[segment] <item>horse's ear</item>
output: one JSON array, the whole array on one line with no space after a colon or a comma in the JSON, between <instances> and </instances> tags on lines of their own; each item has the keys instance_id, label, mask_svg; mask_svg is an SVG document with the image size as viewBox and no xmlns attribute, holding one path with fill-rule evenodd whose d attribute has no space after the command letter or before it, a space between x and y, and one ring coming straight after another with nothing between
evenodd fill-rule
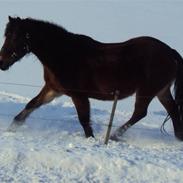
<instances>
[{"instance_id":1,"label":"horse's ear","mask_svg":"<svg viewBox=\"0 0 183 183\"><path fill-rule=\"evenodd\" d=\"M12 22L13 20L14 19L10 16L8 16L9 22Z\"/></svg>"},{"instance_id":2,"label":"horse's ear","mask_svg":"<svg viewBox=\"0 0 183 183\"><path fill-rule=\"evenodd\" d=\"M10 16L7 18L9 18L9 22L20 22L21 20L21 18L19 17L14 18Z\"/></svg>"},{"instance_id":3,"label":"horse's ear","mask_svg":"<svg viewBox=\"0 0 183 183\"><path fill-rule=\"evenodd\" d=\"M19 17L16 18L17 21L21 21L21 18Z\"/></svg>"}]
</instances>

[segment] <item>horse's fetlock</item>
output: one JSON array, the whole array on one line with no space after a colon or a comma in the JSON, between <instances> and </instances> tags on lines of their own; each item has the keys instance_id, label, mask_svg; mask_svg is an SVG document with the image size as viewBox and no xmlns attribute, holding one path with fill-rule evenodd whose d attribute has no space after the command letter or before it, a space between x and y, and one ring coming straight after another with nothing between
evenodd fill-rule
<instances>
[{"instance_id":1,"label":"horse's fetlock","mask_svg":"<svg viewBox=\"0 0 183 183\"><path fill-rule=\"evenodd\" d=\"M175 135L178 140L183 141L183 132L175 132Z\"/></svg>"}]
</instances>

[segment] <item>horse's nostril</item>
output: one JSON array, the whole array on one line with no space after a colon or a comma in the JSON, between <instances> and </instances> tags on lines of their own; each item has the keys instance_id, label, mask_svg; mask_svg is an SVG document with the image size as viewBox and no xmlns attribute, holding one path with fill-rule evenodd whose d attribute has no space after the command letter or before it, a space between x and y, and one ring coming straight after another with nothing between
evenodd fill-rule
<instances>
[{"instance_id":1,"label":"horse's nostril","mask_svg":"<svg viewBox=\"0 0 183 183\"><path fill-rule=\"evenodd\" d=\"M0 66L1 68L3 64L3 60L1 55L0 57Z\"/></svg>"}]
</instances>

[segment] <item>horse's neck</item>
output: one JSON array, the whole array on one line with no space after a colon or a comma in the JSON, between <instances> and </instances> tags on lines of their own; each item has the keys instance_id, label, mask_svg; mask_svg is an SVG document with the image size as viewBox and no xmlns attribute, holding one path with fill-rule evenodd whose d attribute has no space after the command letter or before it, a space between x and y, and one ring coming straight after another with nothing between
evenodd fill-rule
<instances>
[{"instance_id":1,"label":"horse's neck","mask_svg":"<svg viewBox=\"0 0 183 183\"><path fill-rule=\"evenodd\" d=\"M53 39L49 39L50 35L46 35L40 35L40 38L39 36L33 37L32 43L31 45L31 49L32 53L36 55L43 65L47 65L52 64L57 60L54 60L54 58L57 58L63 54L60 50L63 46L64 48L64 42L63 42L60 37L56 38L56 37L51 38Z\"/></svg>"}]
</instances>

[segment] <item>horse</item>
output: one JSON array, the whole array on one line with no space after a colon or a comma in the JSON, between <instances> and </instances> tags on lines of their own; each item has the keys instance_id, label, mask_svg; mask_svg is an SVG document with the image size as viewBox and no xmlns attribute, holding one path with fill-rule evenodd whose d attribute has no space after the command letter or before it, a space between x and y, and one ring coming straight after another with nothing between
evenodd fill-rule
<instances>
[{"instance_id":1,"label":"horse","mask_svg":"<svg viewBox=\"0 0 183 183\"><path fill-rule=\"evenodd\" d=\"M122 134L130 127L146 116L148 107L153 98L157 97L166 110L172 121L175 135L179 140L183 140L183 60L179 53L166 44L156 38L144 36L117 43L103 43L95 40L88 36L73 33L58 25L51 22L30 18L10 17L4 33L5 38L4 43L0 51L0 69L5 71L26 55L31 53L35 55L42 64L44 69L44 78L45 82L44 86L38 95L29 102L25 107L14 119L10 126L10 130L16 130L19 126L23 125L27 117L36 109L42 105L48 103L58 96L65 95L71 97L76 109L80 123L84 130L86 137L94 137L90 121L90 105L89 98L92 98L105 101L108 100L114 100L114 95L115 91L119 91L119 100L135 94L135 104L134 111L130 119L124 124L112 135L111 140L121 133ZM170 88L174 83L174 97L172 96Z\"/></svg>"}]
</instances>

